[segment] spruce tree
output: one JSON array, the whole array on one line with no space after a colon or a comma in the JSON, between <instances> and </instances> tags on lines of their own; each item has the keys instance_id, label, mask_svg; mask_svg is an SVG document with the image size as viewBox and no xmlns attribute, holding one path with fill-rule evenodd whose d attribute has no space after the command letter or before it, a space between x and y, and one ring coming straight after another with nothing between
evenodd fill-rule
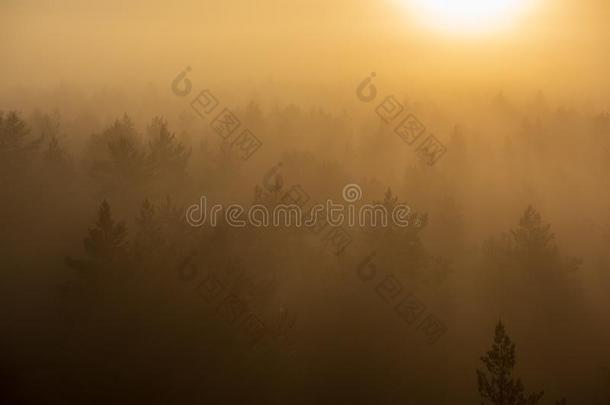
<instances>
[{"instance_id":1,"label":"spruce tree","mask_svg":"<svg viewBox=\"0 0 610 405\"><path fill-rule=\"evenodd\" d=\"M174 182L177 177L181 177L185 175L186 169L191 152L180 142L176 139L175 134L169 133L167 120L156 116L147 128L147 132L149 152L147 159L150 167L155 177L162 176L166 176Z\"/></svg>"},{"instance_id":2,"label":"spruce tree","mask_svg":"<svg viewBox=\"0 0 610 405\"><path fill-rule=\"evenodd\" d=\"M26 123L16 112L9 112L6 116L0 110L0 174L8 174L16 170L22 170L26 164L31 164L31 153L37 150L42 142L43 137L31 139L30 132L31 132Z\"/></svg>"},{"instance_id":3,"label":"spruce tree","mask_svg":"<svg viewBox=\"0 0 610 405\"><path fill-rule=\"evenodd\" d=\"M93 135L89 147L93 162L91 170L92 176L102 182L108 188L112 189L116 188L125 189L134 186L150 177L150 171L146 171L145 155L140 138L131 119L125 114L121 120L117 120L100 135Z\"/></svg>"},{"instance_id":4,"label":"spruce tree","mask_svg":"<svg viewBox=\"0 0 610 405\"><path fill-rule=\"evenodd\" d=\"M101 267L115 267L123 263L126 256L127 249L126 240L127 232L125 224L122 222L117 223L113 220L110 207L105 199L98 209L98 215L94 228L89 229L88 235L84 240L84 245L87 259L83 260L67 259L67 264L71 267L81 270L90 270Z\"/></svg>"},{"instance_id":5,"label":"spruce tree","mask_svg":"<svg viewBox=\"0 0 610 405\"><path fill-rule=\"evenodd\" d=\"M506 333L504 326L500 320L495 329L495 335L491 350L488 351L485 356L481 357L481 361L485 364L486 372L477 369L478 390L481 396L482 404L505 405L534 405L538 403L542 397L544 393L540 392L534 393L526 396L524 387L520 379L515 379L512 375L515 364L516 364L515 345Z\"/></svg>"},{"instance_id":6,"label":"spruce tree","mask_svg":"<svg viewBox=\"0 0 610 405\"><path fill-rule=\"evenodd\" d=\"M554 235L550 230L551 225L543 222L540 214L530 204L525 211L519 221L519 227L510 231L514 241L515 253L519 255L528 265L538 264L542 261L553 260L557 254L557 248L554 242Z\"/></svg>"}]
</instances>

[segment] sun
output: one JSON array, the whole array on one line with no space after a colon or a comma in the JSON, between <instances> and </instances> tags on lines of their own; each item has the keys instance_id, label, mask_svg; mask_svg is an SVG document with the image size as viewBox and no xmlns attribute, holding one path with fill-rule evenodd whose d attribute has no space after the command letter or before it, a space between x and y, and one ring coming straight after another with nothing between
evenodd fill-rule
<instances>
[{"instance_id":1,"label":"sun","mask_svg":"<svg viewBox=\"0 0 610 405\"><path fill-rule=\"evenodd\" d=\"M526 9L533 0L404 0L404 1L422 23L430 27L453 33L477 33L502 30L511 26Z\"/></svg>"}]
</instances>

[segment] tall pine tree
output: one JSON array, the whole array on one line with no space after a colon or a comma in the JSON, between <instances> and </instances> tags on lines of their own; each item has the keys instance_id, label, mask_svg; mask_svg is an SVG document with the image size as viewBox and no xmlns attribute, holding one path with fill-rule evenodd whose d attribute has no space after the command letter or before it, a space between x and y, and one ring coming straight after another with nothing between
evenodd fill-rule
<instances>
[{"instance_id":1,"label":"tall pine tree","mask_svg":"<svg viewBox=\"0 0 610 405\"><path fill-rule=\"evenodd\" d=\"M534 405L538 403L544 394L543 392L534 393L526 396L524 387L520 379L514 379L512 373L516 362L515 349L515 345L506 333L504 326L501 321L496 325L494 341L491 349L480 360L485 364L486 372L477 369L478 388L482 401L483 405L489 404L498 405Z\"/></svg>"}]
</instances>

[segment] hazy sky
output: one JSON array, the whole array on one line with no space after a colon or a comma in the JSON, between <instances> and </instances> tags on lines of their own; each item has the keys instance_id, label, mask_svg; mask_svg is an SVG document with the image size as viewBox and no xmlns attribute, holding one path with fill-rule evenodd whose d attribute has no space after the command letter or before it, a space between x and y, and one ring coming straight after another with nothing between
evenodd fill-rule
<instances>
[{"instance_id":1,"label":"hazy sky","mask_svg":"<svg viewBox=\"0 0 610 405\"><path fill-rule=\"evenodd\" d=\"M374 70L394 79L414 82L422 86L453 84L457 85L556 88L593 97L608 90L610 50L610 2L601 0L525 0L531 11L509 22L509 28L499 33L468 35L431 29L433 21L411 5L417 0L251 0L175 0L171 2L155 0L108 0L97 2L74 0L1 0L0 5L0 52L3 56L0 86L52 86L62 82L91 86L150 82L164 84L188 64L212 80L226 84L256 83L274 80L283 83L350 83Z\"/></svg>"}]
</instances>

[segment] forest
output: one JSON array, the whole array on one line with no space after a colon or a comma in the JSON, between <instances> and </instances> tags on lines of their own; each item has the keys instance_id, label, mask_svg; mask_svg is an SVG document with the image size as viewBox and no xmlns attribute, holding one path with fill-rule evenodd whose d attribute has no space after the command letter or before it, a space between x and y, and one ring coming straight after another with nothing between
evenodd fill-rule
<instances>
[{"instance_id":1,"label":"forest","mask_svg":"<svg viewBox=\"0 0 610 405\"><path fill-rule=\"evenodd\" d=\"M112 94L83 95L60 88L37 103L23 103L0 112L0 223L1 275L0 402L8 404L125 403L373 403L440 404L473 403L504 405L610 403L610 355L608 315L610 221L606 175L610 167L610 114L602 110L559 104L538 91L519 101L502 91L464 107L397 97L404 108L430 127L447 152L434 164L423 158L377 114L382 97L369 105L358 101L354 84L352 107L338 110L292 103L264 103L255 99L226 106L258 140L252 154L187 101L173 94L169 82L166 88L145 90L140 103L107 103ZM189 226L184 212L203 195L226 204L276 206L296 197L309 204L340 198L345 184L359 184L363 202L391 207L406 203L412 210L412 227L333 227L322 223L313 228L231 226L221 219L217 225Z\"/></svg>"}]
</instances>

